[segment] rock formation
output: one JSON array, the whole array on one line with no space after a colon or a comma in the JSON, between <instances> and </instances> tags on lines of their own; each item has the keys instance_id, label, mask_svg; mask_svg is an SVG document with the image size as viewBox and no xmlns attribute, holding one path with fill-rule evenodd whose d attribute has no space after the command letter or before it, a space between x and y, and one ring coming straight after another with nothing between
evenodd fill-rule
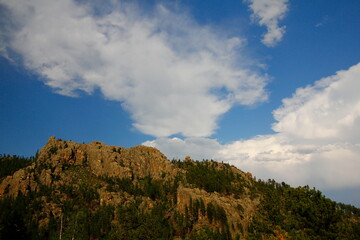
<instances>
[{"instance_id":1,"label":"rock formation","mask_svg":"<svg viewBox=\"0 0 360 240\"><path fill-rule=\"evenodd\" d=\"M285 230L278 225L287 226L288 222L282 223L277 220L275 213L294 222L295 226L302 226L290 215L291 211L274 210L294 205L297 201L284 204L286 196L296 198L309 195L317 197L315 202L322 201L324 206L328 204L327 210L334 208L327 217L336 212L335 205L330 202L314 191L304 188L294 189L285 184L267 183L255 181L250 173L246 173L230 165L211 161L195 162L188 156L182 161L170 161L158 150L152 147L138 146L127 149L123 147L109 146L97 141L81 144L51 137L31 165L18 170L11 175L0 179L0 203L6 203L5 199L15 199L20 196L30 196L30 203L36 201L36 209L26 209L34 212L27 226L37 225L44 233L47 239L54 230L52 223L61 224L64 218L64 226L69 238L74 239L79 212L88 212L80 216L90 218L98 213L111 218L107 224L113 226L111 234L127 240L126 234L141 234L141 229L133 229L134 226L152 228L152 224L167 224L174 239L183 239L187 237L206 239L243 239L251 235L255 240L257 235L264 239L270 236L274 239L287 239L289 229ZM340 225L339 229L352 229L356 229L360 218L353 214L346 228ZM133 226L122 228L121 210L132 222ZM98 234L88 233L95 240L110 226L101 226ZM305 228L291 232L295 237L299 233L311 236ZM154 217L158 222L153 222L147 227L145 218ZM3 229L0 215L0 237ZM357 214L356 208L345 207ZM130 209L135 216L126 214ZM103 209L110 209L106 215ZM266 224L273 224L272 230ZM159 213L161 208L161 218L157 218ZM297 211L301 208L295 207L293 211ZM280 202L284 206L276 206ZM302 201L309 201L306 197ZM266 191L261 193L259 189Z\"/></svg>"}]
</instances>

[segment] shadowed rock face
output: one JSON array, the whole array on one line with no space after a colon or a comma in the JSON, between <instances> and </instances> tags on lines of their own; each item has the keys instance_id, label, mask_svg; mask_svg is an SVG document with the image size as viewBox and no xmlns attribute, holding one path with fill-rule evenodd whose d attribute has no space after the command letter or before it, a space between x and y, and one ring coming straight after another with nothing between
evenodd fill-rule
<instances>
[{"instance_id":1,"label":"shadowed rock face","mask_svg":"<svg viewBox=\"0 0 360 240\"><path fill-rule=\"evenodd\" d=\"M29 166L29 167L22 169L19 170L12 175L5 178L0 185L0 197L4 195L4 194L8 194L15 197L17 196L19 192L21 192L25 195L30 191L35 191L37 188L38 184L35 180L34 171L33 173L34 167L35 166Z\"/></svg>"},{"instance_id":2,"label":"shadowed rock face","mask_svg":"<svg viewBox=\"0 0 360 240\"><path fill-rule=\"evenodd\" d=\"M236 233L241 232L246 235L249 224L251 222L251 218L256 211L256 207L259 203L259 199L251 200L250 197L245 195L241 198L235 198L232 196L224 196L218 193L209 193L204 190L196 188L187 188L180 185L177 190L177 210L182 213L185 213L185 208L187 208L196 201L200 200L204 202L204 206L206 206L210 203L215 206L220 206L224 209L228 223L230 223L234 227L230 230L234 237ZM205 225L211 226L207 217L199 214L199 221L195 224L194 228L200 228Z\"/></svg>"}]
</instances>

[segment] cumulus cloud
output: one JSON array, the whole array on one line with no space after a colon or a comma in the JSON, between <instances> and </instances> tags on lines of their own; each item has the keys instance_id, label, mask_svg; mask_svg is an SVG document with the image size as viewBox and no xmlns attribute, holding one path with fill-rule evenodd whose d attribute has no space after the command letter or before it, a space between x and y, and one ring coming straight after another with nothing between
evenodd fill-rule
<instances>
[{"instance_id":1,"label":"cumulus cloud","mask_svg":"<svg viewBox=\"0 0 360 240\"><path fill-rule=\"evenodd\" d=\"M360 187L360 176L357 172L360 168L360 95L358 94L360 73L360 63L351 67L347 70L339 71L334 75L320 80L309 86L297 89L292 97L283 100L283 105L273 112L276 122L273 126L273 130L277 132L272 135L262 135L244 140L240 140L227 144L220 144L214 139L192 141L188 148L187 139L172 142L172 148L182 149L186 154L191 155L194 148L195 156L199 156L202 147L205 156L216 160L229 162L243 170L252 172L258 177L264 179L273 178L279 181L285 181L295 186L300 185L310 185L322 189L356 188ZM169 143L162 139L161 141L155 140L150 143L154 146L166 149Z\"/></svg>"},{"instance_id":2,"label":"cumulus cloud","mask_svg":"<svg viewBox=\"0 0 360 240\"><path fill-rule=\"evenodd\" d=\"M274 111L274 117L277 121L273 126L274 131L290 135L294 138L316 140L320 140L329 142L340 141L347 141L353 143L358 143L360 134L360 98L357 90L360 86L359 78L360 74L360 63L345 71L339 71L333 76L319 80L314 85L303 88L299 88L291 98L283 99L283 106Z\"/></svg>"},{"instance_id":3,"label":"cumulus cloud","mask_svg":"<svg viewBox=\"0 0 360 240\"><path fill-rule=\"evenodd\" d=\"M245 170L253 173L258 177L264 179L273 178L279 181L284 181L294 186L303 185L310 185L322 189L339 189L337 188L360 186L360 178L357 173L360 166L359 157L360 157L359 146L347 143L319 144L304 144L285 138L280 134L278 135L257 137L249 140L241 141L236 141L230 144L226 145L219 151L218 158Z\"/></svg>"},{"instance_id":4,"label":"cumulus cloud","mask_svg":"<svg viewBox=\"0 0 360 240\"><path fill-rule=\"evenodd\" d=\"M192 159L200 160L207 159L215 159L218 153L222 147L220 143L215 139L203 138L199 137L195 138L194 137L182 139L175 137L173 138L161 138L149 141L144 142L143 145L154 147L160 149L165 155L175 159L185 159L186 156L191 155Z\"/></svg>"},{"instance_id":5,"label":"cumulus cloud","mask_svg":"<svg viewBox=\"0 0 360 240\"><path fill-rule=\"evenodd\" d=\"M267 30L262 39L262 43L270 47L274 46L280 41L281 41L283 36L285 32L285 26L279 27L279 21L283 19L288 10L288 0L244 0L244 2L248 3L249 7L252 12L251 18L252 16L253 21L257 22L261 26L266 26Z\"/></svg>"},{"instance_id":6,"label":"cumulus cloud","mask_svg":"<svg viewBox=\"0 0 360 240\"><path fill-rule=\"evenodd\" d=\"M7 17L1 17L1 22L8 31L1 35L0 54L21 59L25 67L40 76L44 82L58 93L69 96L76 96L83 92L89 94L98 89L106 99L119 101L131 115L134 122L134 127L144 133L159 137L180 134L187 136L209 136L216 130L218 117L226 112L235 104L251 105L268 99L265 89L267 78L248 68L247 61L241 52L244 40L236 37L227 37L206 26L201 26L185 14L174 11L161 5L157 6L152 14L145 14L136 7L122 2L106 7L93 6L93 1L86 2L67 0L58 1L40 0L28 0L10 1L0 0L2 12L7 12Z\"/></svg>"}]
</instances>

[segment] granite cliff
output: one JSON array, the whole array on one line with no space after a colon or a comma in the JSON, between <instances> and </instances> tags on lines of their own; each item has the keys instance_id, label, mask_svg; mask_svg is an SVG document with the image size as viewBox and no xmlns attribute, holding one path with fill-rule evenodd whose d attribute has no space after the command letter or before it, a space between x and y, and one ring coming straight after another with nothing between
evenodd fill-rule
<instances>
[{"instance_id":1,"label":"granite cliff","mask_svg":"<svg viewBox=\"0 0 360 240\"><path fill-rule=\"evenodd\" d=\"M308 188L292 188L284 183L279 184L272 181L264 182L253 179L251 174L243 172L232 166L214 161L195 162L189 157L182 161L170 161L158 150L152 147L138 146L127 149L122 147L109 146L97 141L81 144L51 137L29 166L19 169L10 175L0 179L0 210L4 209L0 219L0 233L3 238L11 235L11 223L22 228L13 230L18 234L24 232L20 237L49 239L61 237L65 239L207 239L295 239L309 239L313 236L326 236L318 239L332 239L328 236L338 236L341 227L352 234L360 229L358 208L337 204L327 199L316 191ZM313 232L306 230L312 226L308 221L312 216L307 217L291 198L301 202L311 200L306 207L309 209L319 203L325 204L328 212L318 220L321 227ZM14 213L4 210L19 205L23 206L12 220ZM296 231L290 230L296 222ZM21 211L26 211L30 213L23 216ZM354 235L343 235L349 239Z\"/></svg>"}]
</instances>

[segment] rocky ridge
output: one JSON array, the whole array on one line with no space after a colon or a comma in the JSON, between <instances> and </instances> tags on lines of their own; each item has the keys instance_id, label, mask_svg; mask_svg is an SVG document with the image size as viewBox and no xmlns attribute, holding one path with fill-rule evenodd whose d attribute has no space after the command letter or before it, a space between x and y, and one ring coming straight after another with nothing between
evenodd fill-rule
<instances>
[{"instance_id":1,"label":"rocky ridge","mask_svg":"<svg viewBox=\"0 0 360 240\"><path fill-rule=\"evenodd\" d=\"M123 178L142 178L149 176L155 179L159 179L164 174L173 173L173 169L170 163L164 155L158 150L152 147L138 146L127 149L122 147L108 146L98 141L86 144L81 144L70 141L65 141L51 137L39 153L36 163L24 169L21 169L12 176L5 178L0 186L0 196L3 195L6 188L10 195L16 197L19 191L26 195L30 191L35 191L38 186L38 182L47 186L55 183L54 179L65 177L63 171L66 168L70 166L87 166L92 173L97 176L108 175ZM35 175L38 177L39 181L35 181Z\"/></svg>"},{"instance_id":2,"label":"rocky ridge","mask_svg":"<svg viewBox=\"0 0 360 240\"><path fill-rule=\"evenodd\" d=\"M318 191L307 186L294 188L284 183L277 183L273 180L265 181L256 181L250 173L246 173L230 165L213 161L193 161L190 156L182 160L169 161L160 151L152 147L138 146L127 149L122 147L109 146L97 141L82 144L51 137L35 158L15 168L9 168L8 173L0 175L0 239L16 238L21 239L58 239L62 233L65 239L360 239L360 210L352 206L336 203L326 198ZM4 167L4 159L2 155L0 162ZM11 161L5 158L8 167Z\"/></svg>"},{"instance_id":3,"label":"rocky ridge","mask_svg":"<svg viewBox=\"0 0 360 240\"><path fill-rule=\"evenodd\" d=\"M68 196L59 190L62 186L67 185L77 188L82 181L90 184L97 185L98 200L99 204L124 204L135 201L135 197L125 191L109 191L107 182L102 180L103 177L109 178L130 179L135 186L142 179L149 177L155 181L166 182L171 182L178 176L185 174L185 170L175 166L157 149L145 146L138 146L127 149L122 147L108 146L98 141L82 144L51 137L38 154L37 159L31 166L19 170L12 175L5 178L0 185L0 197L10 196L17 197L20 192L25 195L31 192L39 192L43 186L54 189L61 203L46 201L46 215L60 217L62 213L62 206L61 201L67 200ZM246 235L251 217L255 210L257 202L251 200L245 193L242 199L222 195L215 192L207 192L189 184L180 181L176 190L176 204L175 208L180 214L184 214L194 200L201 199L205 202L205 206L210 203L221 206L225 211L227 219L234 226L231 230L232 235ZM201 228L205 226L212 228L220 227L218 223L210 223L208 217L200 215L193 229ZM146 197L141 197L141 207L146 210L153 207L157 200ZM244 177L249 184L252 180L251 175L232 167L231 171ZM48 224L48 218L40 220L40 224ZM184 162L192 162L189 156ZM221 168L220 162L216 168ZM81 177L77 175L86 175ZM80 167L77 171L76 167Z\"/></svg>"}]
</instances>

